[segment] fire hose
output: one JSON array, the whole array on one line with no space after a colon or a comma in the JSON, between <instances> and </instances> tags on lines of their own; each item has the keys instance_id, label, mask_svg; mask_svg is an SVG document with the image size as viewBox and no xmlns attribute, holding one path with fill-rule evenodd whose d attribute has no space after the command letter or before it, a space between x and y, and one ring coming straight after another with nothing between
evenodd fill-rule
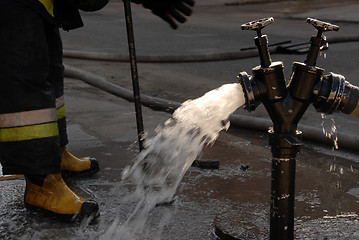
<instances>
[{"instance_id":1,"label":"fire hose","mask_svg":"<svg viewBox=\"0 0 359 240\"><path fill-rule=\"evenodd\" d=\"M164 63L187 62L195 62L218 61L231 60L249 58L258 56L258 52L254 49L255 50L239 51L220 53L213 53L193 55L179 55L159 56L136 55L137 62L146 63ZM71 58L87 60L111 61L126 62L130 61L128 55L114 54L110 53L92 52L88 52L69 50L63 50L64 57ZM327 38L328 43L359 42L359 36L340 36L340 37ZM281 53L279 50L281 46L274 46L270 48L272 54Z\"/></svg>"}]
</instances>

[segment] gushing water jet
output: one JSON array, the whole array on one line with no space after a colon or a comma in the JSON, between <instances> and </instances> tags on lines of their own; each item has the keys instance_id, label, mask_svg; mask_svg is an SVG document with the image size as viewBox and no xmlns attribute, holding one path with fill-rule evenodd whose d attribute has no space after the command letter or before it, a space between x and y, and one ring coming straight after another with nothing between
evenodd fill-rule
<instances>
[{"instance_id":1,"label":"gushing water jet","mask_svg":"<svg viewBox=\"0 0 359 240\"><path fill-rule=\"evenodd\" d=\"M200 98L184 102L174 113L172 117L166 121L164 125L157 128L155 137L147 138L145 142L146 147L142 150L131 166L127 166L123 171L123 179L133 179L135 185L135 189L133 194L127 197L130 200L136 202L135 208L125 222L121 224L115 221L106 233L104 239L143 239L147 237L141 236L145 231L147 221L150 216L150 212L157 206L167 202L171 202L178 186L186 172L200 152L205 144L212 144L217 138L220 131L228 129L230 124L227 120L232 113L238 108L244 104L244 97L241 85L238 83L226 84L217 89L210 91Z\"/></svg>"}]
</instances>

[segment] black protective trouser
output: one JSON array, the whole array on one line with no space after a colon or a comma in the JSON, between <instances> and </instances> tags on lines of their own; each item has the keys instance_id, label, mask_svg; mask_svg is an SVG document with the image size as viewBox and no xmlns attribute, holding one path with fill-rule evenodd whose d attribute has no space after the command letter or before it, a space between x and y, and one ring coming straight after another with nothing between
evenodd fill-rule
<instances>
[{"instance_id":1,"label":"black protective trouser","mask_svg":"<svg viewBox=\"0 0 359 240\"><path fill-rule=\"evenodd\" d=\"M0 7L2 11L0 18L0 159L4 174L47 174L60 172L61 158L61 147L67 145L66 124L63 94L63 74L64 68L62 62L62 45L58 27L44 18L35 10L13 0L0 0Z\"/></svg>"}]
</instances>

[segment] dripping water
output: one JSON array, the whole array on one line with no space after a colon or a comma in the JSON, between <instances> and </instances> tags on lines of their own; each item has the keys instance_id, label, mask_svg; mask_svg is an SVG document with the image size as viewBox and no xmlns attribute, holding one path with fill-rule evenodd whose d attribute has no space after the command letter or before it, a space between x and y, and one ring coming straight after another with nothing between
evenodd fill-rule
<instances>
[{"instance_id":1,"label":"dripping water","mask_svg":"<svg viewBox=\"0 0 359 240\"><path fill-rule=\"evenodd\" d=\"M333 151L336 150L338 150L338 142L337 129L335 125L335 120L332 118L328 119L327 115L322 113L321 115L322 119L321 125L322 127L323 134L328 138L333 140ZM330 125L329 130L327 130L327 123L329 119Z\"/></svg>"}]
</instances>

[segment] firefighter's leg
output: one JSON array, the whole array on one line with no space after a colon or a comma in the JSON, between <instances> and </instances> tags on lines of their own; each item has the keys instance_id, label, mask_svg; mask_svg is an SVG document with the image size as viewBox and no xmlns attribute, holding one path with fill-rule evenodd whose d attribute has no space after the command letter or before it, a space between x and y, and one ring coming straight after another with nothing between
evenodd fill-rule
<instances>
[{"instance_id":1,"label":"firefighter's leg","mask_svg":"<svg viewBox=\"0 0 359 240\"><path fill-rule=\"evenodd\" d=\"M68 141L66 129L66 115L65 111L64 90L64 68L62 62L62 45L58 29L49 29L50 32L47 34L48 38L48 44L50 60L50 65L49 80L55 88L56 104L57 115L59 130L61 151L62 157L61 167L62 173L69 175L81 176L94 174L99 171L99 167L98 163L95 158L88 157L78 158L71 154L66 147Z\"/></svg>"},{"instance_id":2,"label":"firefighter's leg","mask_svg":"<svg viewBox=\"0 0 359 240\"><path fill-rule=\"evenodd\" d=\"M47 22L30 8L12 0L1 0L0 7L4 12L0 15L0 71L0 158L4 174L24 174L26 178L25 206L32 208L39 208L61 216L69 216L94 214L98 213L98 203L80 198L67 187L60 174L61 154L60 138L56 110L55 88L52 83L48 81L49 69L48 30L56 28Z\"/></svg>"}]
</instances>

